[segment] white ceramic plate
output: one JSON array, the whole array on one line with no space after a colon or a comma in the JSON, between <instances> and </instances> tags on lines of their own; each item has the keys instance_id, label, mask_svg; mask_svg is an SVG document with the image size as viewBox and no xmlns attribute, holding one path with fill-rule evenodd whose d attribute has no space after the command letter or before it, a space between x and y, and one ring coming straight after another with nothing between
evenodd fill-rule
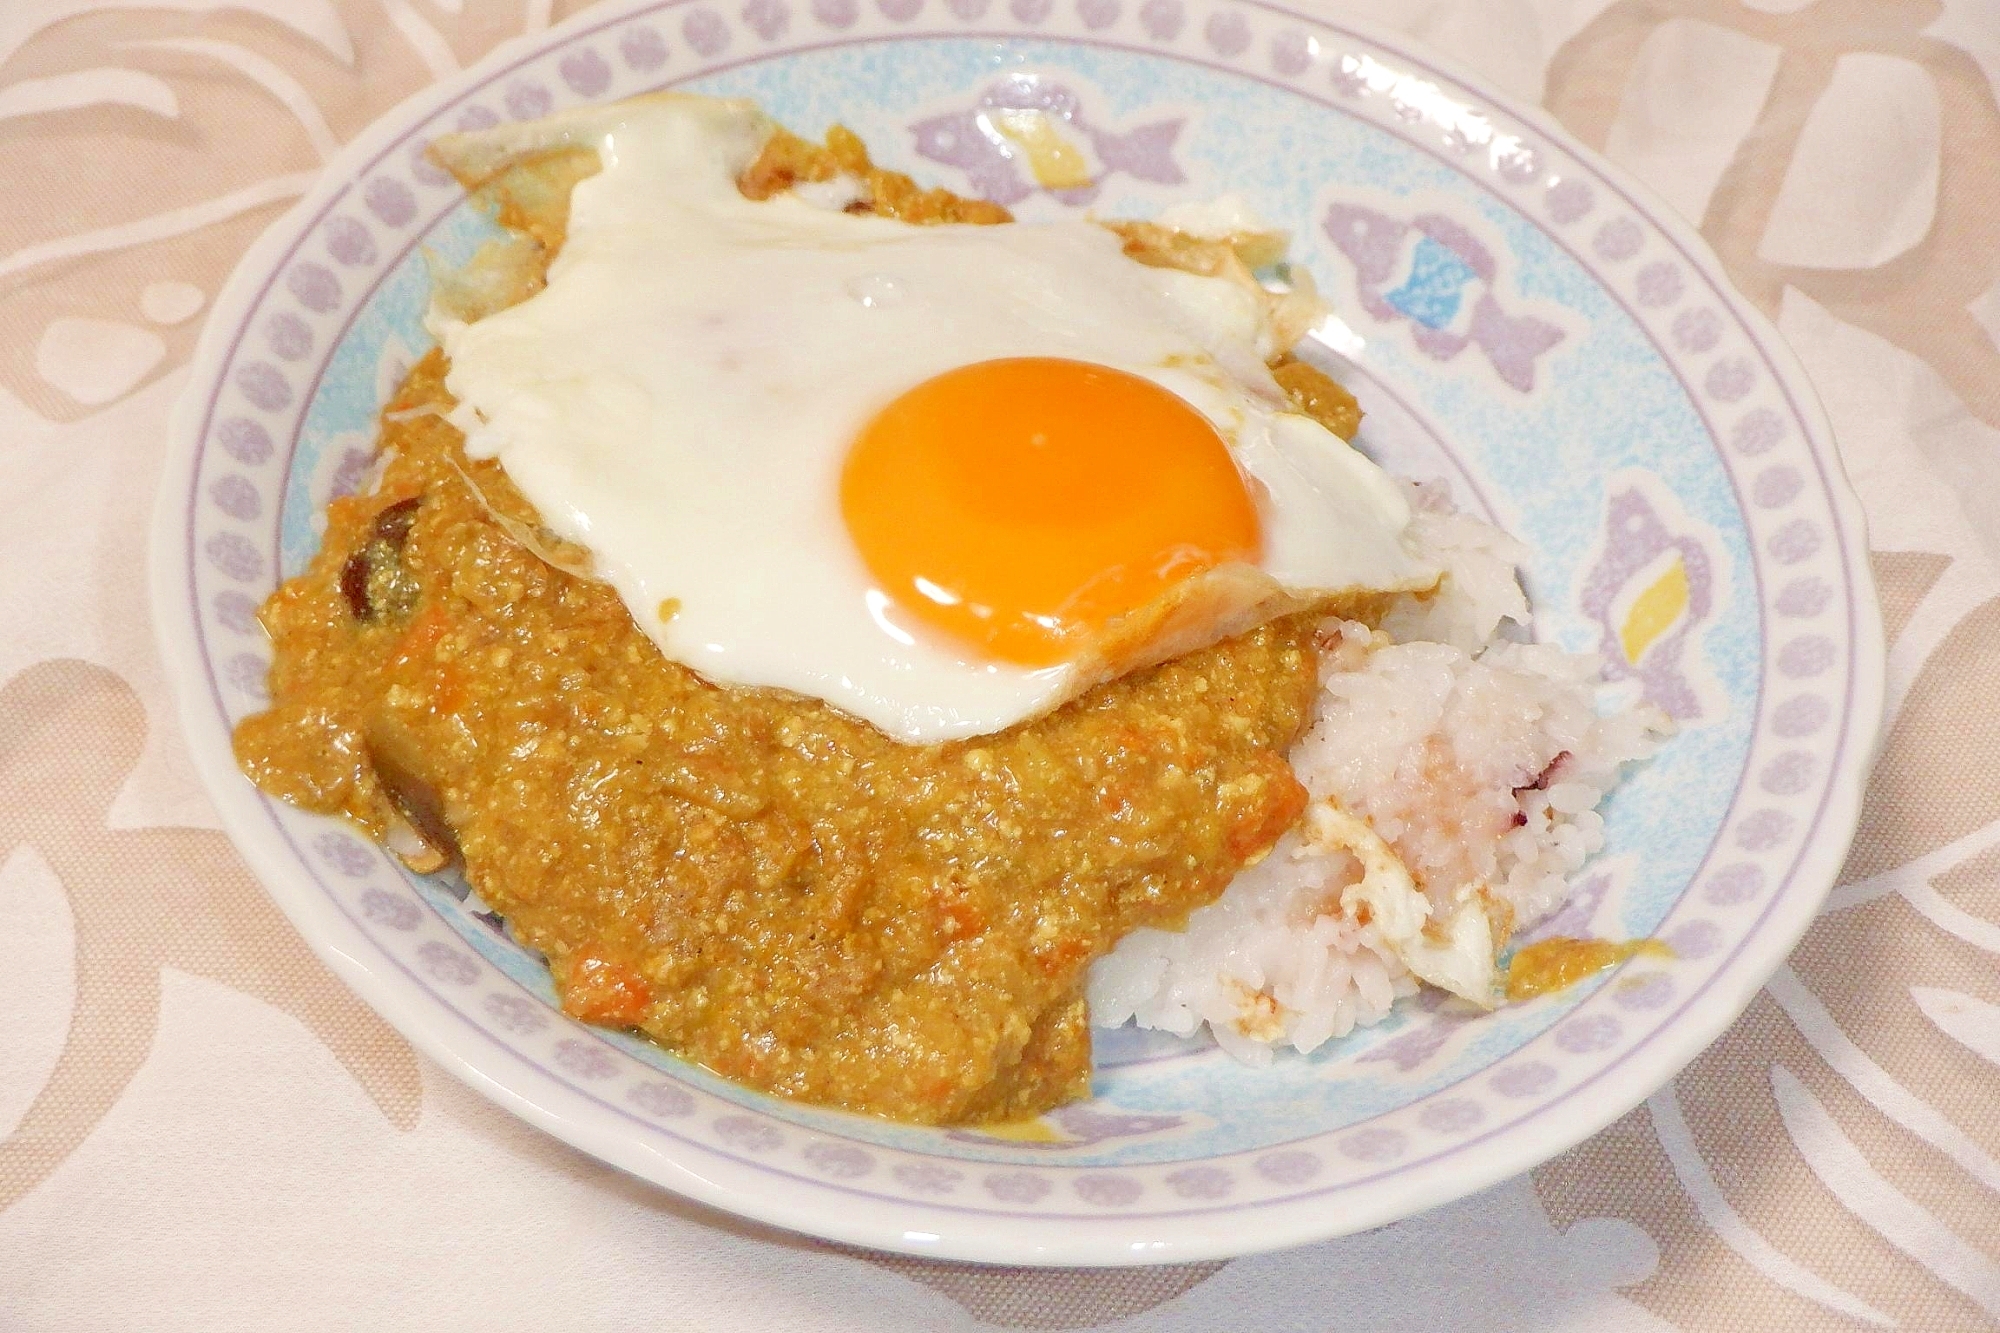
<instances>
[{"instance_id":1,"label":"white ceramic plate","mask_svg":"<svg viewBox=\"0 0 2000 1333\"><path fill-rule=\"evenodd\" d=\"M317 189L256 244L215 306L176 425L157 518L155 612L194 754L237 845L320 956L414 1043L499 1103L582 1149L656 1183L734 1212L837 1240L942 1257L1021 1263L1104 1264L1212 1259L1388 1223L1536 1165L1627 1111L1720 1033L1794 944L1832 881L1852 831L1881 701L1883 653L1858 512L1803 374L1688 227L1550 125L1385 38L1251 0L807 0L614 2L501 52L389 114L340 156ZM1397 472L1446 477L1459 499L1527 540L1540 637L1605 652L1613 670L1677 716L1681 732L1608 803L1608 850L1582 874L1564 930L1665 938L1675 950L1568 993L1471 1020L1418 1005L1316 1053L1250 1072L1203 1044L1105 1035L1093 1100L1054 1114L1048 1143L904 1127L771 1101L555 1011L546 974L448 881L417 881L352 832L261 797L232 764L229 728L260 706L268 651L253 618L257 602L310 555L325 499L359 479L379 404L423 343L424 249L462 258L490 228L419 154L434 134L665 86L754 96L800 132L846 121L888 162L950 187L999 196L1029 218L1085 208L1132 214L1230 189L1296 230L1294 248L1342 312L1331 346L1370 413L1361 441ZM1031 78L1094 169L1091 189L1052 194L968 127L1014 78Z\"/></svg>"}]
</instances>

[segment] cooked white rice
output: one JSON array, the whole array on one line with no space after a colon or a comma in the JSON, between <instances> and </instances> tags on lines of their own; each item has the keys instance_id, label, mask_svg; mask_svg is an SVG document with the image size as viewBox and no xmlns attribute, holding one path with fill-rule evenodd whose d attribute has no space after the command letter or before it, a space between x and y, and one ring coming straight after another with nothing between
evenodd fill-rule
<instances>
[{"instance_id":1,"label":"cooked white rice","mask_svg":"<svg viewBox=\"0 0 2000 1333\"><path fill-rule=\"evenodd\" d=\"M1452 510L1438 487L1415 486L1413 535L1448 571L1435 595L1402 598L1375 633L1359 623L1330 620L1322 628L1322 683L1315 721L1291 755L1295 771L1327 822L1357 815L1381 842L1316 835L1311 820L1238 877L1217 901L1192 913L1183 932L1135 931L1089 973L1089 998L1094 1024L1140 1026L1191 1036L1205 1023L1221 1046L1249 1064L1267 1063L1278 1045L1305 1051L1380 1019L1424 977L1482 1003L1491 1000L1493 953L1509 933L1555 910L1569 894L1569 877L1602 845L1603 823L1595 808L1628 762L1648 754L1669 726L1666 717L1645 704L1599 713L1597 658L1521 641L1529 611L1515 574L1523 548L1496 528ZM1434 924L1419 938L1422 916L1397 922L1381 897L1382 842L1393 855L1390 877Z\"/></svg>"}]
</instances>

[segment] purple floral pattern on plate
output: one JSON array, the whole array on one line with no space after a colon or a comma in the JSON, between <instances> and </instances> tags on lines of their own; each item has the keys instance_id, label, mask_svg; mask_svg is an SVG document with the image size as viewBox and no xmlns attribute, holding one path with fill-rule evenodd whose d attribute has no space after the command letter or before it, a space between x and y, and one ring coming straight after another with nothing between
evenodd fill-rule
<instances>
[{"instance_id":1,"label":"purple floral pattern on plate","mask_svg":"<svg viewBox=\"0 0 2000 1333\"><path fill-rule=\"evenodd\" d=\"M555 1062L564 1069L582 1079L597 1081L612 1077L619 1069L610 1052L593 1042L576 1038L565 1038L555 1043Z\"/></svg>"},{"instance_id":2,"label":"purple floral pattern on plate","mask_svg":"<svg viewBox=\"0 0 2000 1333\"><path fill-rule=\"evenodd\" d=\"M547 115L553 107L553 99L545 86L537 82L520 81L509 86L504 95L503 102L510 117L519 120L528 120Z\"/></svg>"},{"instance_id":3,"label":"purple floral pattern on plate","mask_svg":"<svg viewBox=\"0 0 2000 1333\"><path fill-rule=\"evenodd\" d=\"M372 236L364 225L352 218L337 214L326 223L325 234L328 252L340 263L347 266L362 266L374 263L378 255Z\"/></svg>"},{"instance_id":4,"label":"purple floral pattern on plate","mask_svg":"<svg viewBox=\"0 0 2000 1333\"><path fill-rule=\"evenodd\" d=\"M468 986L478 979L479 972L476 963L461 950L439 941L426 941L419 947L417 955L427 972L438 981L454 986Z\"/></svg>"},{"instance_id":5,"label":"purple floral pattern on plate","mask_svg":"<svg viewBox=\"0 0 2000 1333\"><path fill-rule=\"evenodd\" d=\"M1630 977L1613 988L1613 998L1621 1008L1632 1011L1652 1011L1660 1009L1673 1001L1675 990L1672 980L1664 974L1655 972Z\"/></svg>"},{"instance_id":6,"label":"purple floral pattern on plate","mask_svg":"<svg viewBox=\"0 0 2000 1333\"><path fill-rule=\"evenodd\" d=\"M1096 30L1107 28L1117 21L1121 10L1120 0L1077 0L1077 13L1087 29Z\"/></svg>"},{"instance_id":7,"label":"purple floral pattern on plate","mask_svg":"<svg viewBox=\"0 0 2000 1333\"><path fill-rule=\"evenodd\" d=\"M1838 650L1832 640L1822 635L1807 635L1784 644L1779 651L1778 668L1781 674L1793 679L1808 679L1822 675L1833 666L1837 659Z\"/></svg>"},{"instance_id":8,"label":"purple floral pattern on plate","mask_svg":"<svg viewBox=\"0 0 2000 1333\"><path fill-rule=\"evenodd\" d=\"M1209 47L1218 54L1227 57L1236 56L1248 47L1251 37L1249 24L1240 13L1228 11L1211 16L1204 29L1204 37Z\"/></svg>"},{"instance_id":9,"label":"purple floral pattern on plate","mask_svg":"<svg viewBox=\"0 0 2000 1333\"><path fill-rule=\"evenodd\" d=\"M1758 474L1752 488L1753 502L1765 508L1781 508L1797 498L1805 488L1805 479L1798 469L1789 465L1779 465L1765 469Z\"/></svg>"},{"instance_id":10,"label":"purple floral pattern on plate","mask_svg":"<svg viewBox=\"0 0 2000 1333\"><path fill-rule=\"evenodd\" d=\"M1680 270L1670 262L1660 261L1648 265L1638 273L1636 288L1638 299L1641 305L1652 307L1668 306L1680 298L1683 286Z\"/></svg>"},{"instance_id":11,"label":"purple floral pattern on plate","mask_svg":"<svg viewBox=\"0 0 2000 1333\"><path fill-rule=\"evenodd\" d=\"M1587 183L1580 179L1569 177L1554 181L1548 189L1544 205L1553 221L1565 225L1578 221L1590 212L1594 204L1594 195Z\"/></svg>"},{"instance_id":12,"label":"purple floral pattern on plate","mask_svg":"<svg viewBox=\"0 0 2000 1333\"><path fill-rule=\"evenodd\" d=\"M216 432L217 441L228 454L239 462L251 466L262 464L270 458L273 446L268 431L256 422L240 418L232 418L221 423Z\"/></svg>"},{"instance_id":13,"label":"purple floral pattern on plate","mask_svg":"<svg viewBox=\"0 0 2000 1333\"><path fill-rule=\"evenodd\" d=\"M522 996L507 994L493 994L486 997L482 1006L486 1012L500 1027L512 1033L523 1034L539 1032L549 1025L549 1011Z\"/></svg>"},{"instance_id":14,"label":"purple floral pattern on plate","mask_svg":"<svg viewBox=\"0 0 2000 1333\"><path fill-rule=\"evenodd\" d=\"M1495 160L1499 174L1509 182L1517 185L1530 183L1539 178L1542 167L1542 157L1532 147L1518 146L1496 150Z\"/></svg>"},{"instance_id":15,"label":"purple floral pattern on plate","mask_svg":"<svg viewBox=\"0 0 2000 1333\"><path fill-rule=\"evenodd\" d=\"M790 8L781 0L748 0L742 11L743 20L766 42L775 41L784 34L790 23Z\"/></svg>"},{"instance_id":16,"label":"purple floral pattern on plate","mask_svg":"<svg viewBox=\"0 0 2000 1333\"><path fill-rule=\"evenodd\" d=\"M1764 873L1757 865L1747 862L1736 862L1722 867L1709 875L1704 883L1703 898L1712 905L1725 906L1746 901L1761 891L1765 883Z\"/></svg>"},{"instance_id":17,"label":"purple floral pattern on plate","mask_svg":"<svg viewBox=\"0 0 2000 1333\"><path fill-rule=\"evenodd\" d=\"M698 8L689 12L682 21L681 30L683 38L699 56L714 57L729 46L729 27L715 12L704 8Z\"/></svg>"},{"instance_id":18,"label":"purple floral pattern on plate","mask_svg":"<svg viewBox=\"0 0 2000 1333\"><path fill-rule=\"evenodd\" d=\"M269 666L268 656L252 653L240 653L230 657L223 665L223 678L240 691L261 701L268 697L266 678Z\"/></svg>"},{"instance_id":19,"label":"purple floral pattern on plate","mask_svg":"<svg viewBox=\"0 0 2000 1333\"><path fill-rule=\"evenodd\" d=\"M584 97L596 97L608 89L612 76L610 65L595 51L587 48L564 57L558 67L563 81L577 94Z\"/></svg>"},{"instance_id":20,"label":"purple floral pattern on plate","mask_svg":"<svg viewBox=\"0 0 2000 1333\"><path fill-rule=\"evenodd\" d=\"M1342 1154L1356 1161L1375 1163L1390 1161L1402 1155L1407 1145L1405 1135L1393 1129L1379 1126L1362 1129L1347 1136L1340 1142L1339 1149Z\"/></svg>"},{"instance_id":21,"label":"purple floral pattern on plate","mask_svg":"<svg viewBox=\"0 0 2000 1333\"><path fill-rule=\"evenodd\" d=\"M1732 445L1740 453L1750 456L1763 454L1778 444L1785 434L1785 426L1782 418L1768 408L1758 408L1746 414L1735 426L1731 439Z\"/></svg>"},{"instance_id":22,"label":"purple floral pattern on plate","mask_svg":"<svg viewBox=\"0 0 2000 1333\"><path fill-rule=\"evenodd\" d=\"M246 582L257 578L265 568L263 558L249 541L232 532L220 532L210 537L204 544L204 550L211 565L231 578Z\"/></svg>"},{"instance_id":23,"label":"purple floral pattern on plate","mask_svg":"<svg viewBox=\"0 0 2000 1333\"><path fill-rule=\"evenodd\" d=\"M1722 930L1712 921L1694 921L1678 927L1664 936L1664 941L1678 957L1691 961L1700 960L1710 956L1721 945Z\"/></svg>"},{"instance_id":24,"label":"purple floral pattern on plate","mask_svg":"<svg viewBox=\"0 0 2000 1333\"><path fill-rule=\"evenodd\" d=\"M1556 1030L1556 1045L1570 1054L1586 1054L1608 1049L1618 1041L1622 1034L1622 1028L1618 1020L1606 1014L1592 1014L1570 1019Z\"/></svg>"},{"instance_id":25,"label":"purple floral pattern on plate","mask_svg":"<svg viewBox=\"0 0 2000 1333\"><path fill-rule=\"evenodd\" d=\"M871 1172L875 1164L873 1156L858 1146L847 1143L816 1141L807 1145L803 1151L804 1159L819 1173L836 1179L857 1179Z\"/></svg>"},{"instance_id":26,"label":"purple floral pattern on plate","mask_svg":"<svg viewBox=\"0 0 2000 1333\"><path fill-rule=\"evenodd\" d=\"M1636 255L1643 244L1644 234L1636 221L1626 216L1609 221L1599 229L1592 241L1592 248L1600 258L1614 262L1627 260Z\"/></svg>"},{"instance_id":27,"label":"purple floral pattern on plate","mask_svg":"<svg viewBox=\"0 0 2000 1333\"><path fill-rule=\"evenodd\" d=\"M394 930L403 931L414 930L422 921L422 912L418 906L407 899L377 888L364 890L361 901L364 913L368 918Z\"/></svg>"},{"instance_id":28,"label":"purple floral pattern on plate","mask_svg":"<svg viewBox=\"0 0 2000 1333\"><path fill-rule=\"evenodd\" d=\"M228 475L218 479L210 488L210 498L219 510L237 520L247 522L255 519L261 510L261 502L256 488L246 479L239 476Z\"/></svg>"},{"instance_id":29,"label":"purple floral pattern on plate","mask_svg":"<svg viewBox=\"0 0 2000 1333\"><path fill-rule=\"evenodd\" d=\"M1814 695L1804 695L1787 700L1774 711L1772 723L1774 733L1782 738L1795 739L1812 735L1823 728L1831 715L1831 706L1824 698Z\"/></svg>"},{"instance_id":30,"label":"purple floral pattern on plate","mask_svg":"<svg viewBox=\"0 0 2000 1333\"><path fill-rule=\"evenodd\" d=\"M1037 1203L1047 1195L1052 1187L1048 1179L1041 1175L1024 1172L996 1172L986 1176L982 1182L987 1193L997 1200L1007 1203L1027 1205Z\"/></svg>"},{"instance_id":31,"label":"purple floral pattern on plate","mask_svg":"<svg viewBox=\"0 0 2000 1333\"><path fill-rule=\"evenodd\" d=\"M1166 1182L1173 1191L1182 1198L1197 1200L1215 1200L1228 1196L1235 1184L1234 1174L1220 1167L1203 1165L1182 1168L1167 1175Z\"/></svg>"},{"instance_id":32,"label":"purple floral pattern on plate","mask_svg":"<svg viewBox=\"0 0 2000 1333\"><path fill-rule=\"evenodd\" d=\"M1273 69L1288 77L1297 77L1311 68L1315 54L1315 39L1301 30L1289 29L1272 38L1270 59Z\"/></svg>"},{"instance_id":33,"label":"purple floral pattern on plate","mask_svg":"<svg viewBox=\"0 0 2000 1333\"><path fill-rule=\"evenodd\" d=\"M371 179L364 191L364 202L369 211L384 224L393 227L404 227L412 221L416 213L416 198L407 184L386 176Z\"/></svg>"},{"instance_id":34,"label":"purple floral pattern on plate","mask_svg":"<svg viewBox=\"0 0 2000 1333\"><path fill-rule=\"evenodd\" d=\"M249 634L260 630L257 620L258 603L247 595L231 590L225 590L215 596L211 604L219 623L225 628L240 634Z\"/></svg>"},{"instance_id":35,"label":"purple floral pattern on plate","mask_svg":"<svg viewBox=\"0 0 2000 1333\"><path fill-rule=\"evenodd\" d=\"M267 363L251 362L240 367L237 374L237 383L247 401L256 406L270 412L278 412L289 406L293 397L291 386L283 373Z\"/></svg>"},{"instance_id":36,"label":"purple floral pattern on plate","mask_svg":"<svg viewBox=\"0 0 2000 1333\"><path fill-rule=\"evenodd\" d=\"M1749 851L1766 851L1775 847L1789 835L1795 823L1792 817L1779 810L1765 809L1753 812L1738 825L1735 840L1738 846Z\"/></svg>"},{"instance_id":37,"label":"purple floral pattern on plate","mask_svg":"<svg viewBox=\"0 0 2000 1333\"><path fill-rule=\"evenodd\" d=\"M650 1116L665 1119L679 1119L692 1115L696 1107L695 1097L685 1089L672 1083L650 1082L634 1086L626 1096L629 1101Z\"/></svg>"},{"instance_id":38,"label":"purple floral pattern on plate","mask_svg":"<svg viewBox=\"0 0 2000 1333\"><path fill-rule=\"evenodd\" d=\"M1078 1197L1088 1203L1108 1208L1127 1208L1143 1194L1143 1186L1131 1176L1114 1174L1092 1174L1078 1177L1072 1184Z\"/></svg>"},{"instance_id":39,"label":"purple floral pattern on plate","mask_svg":"<svg viewBox=\"0 0 2000 1333\"><path fill-rule=\"evenodd\" d=\"M1322 1167L1320 1159L1312 1153L1298 1150L1288 1150L1268 1154L1256 1160L1255 1168L1259 1175L1273 1182L1284 1185L1300 1185L1319 1175Z\"/></svg>"},{"instance_id":40,"label":"purple floral pattern on plate","mask_svg":"<svg viewBox=\"0 0 2000 1333\"><path fill-rule=\"evenodd\" d=\"M272 352L283 360L296 361L308 355L313 349L313 337L305 322L290 312L281 311L270 317L265 326L266 342Z\"/></svg>"},{"instance_id":41,"label":"purple floral pattern on plate","mask_svg":"<svg viewBox=\"0 0 2000 1333\"><path fill-rule=\"evenodd\" d=\"M636 25L627 29L620 35L618 46L621 57L630 68L641 73L652 73L666 64L669 54L665 41L653 27L644 25Z\"/></svg>"},{"instance_id":42,"label":"purple floral pattern on plate","mask_svg":"<svg viewBox=\"0 0 2000 1333\"><path fill-rule=\"evenodd\" d=\"M1795 565L1811 558L1818 552L1821 544L1820 530L1810 520L1800 519L1784 524L1767 544L1767 549L1780 564Z\"/></svg>"},{"instance_id":43,"label":"purple floral pattern on plate","mask_svg":"<svg viewBox=\"0 0 2000 1333\"><path fill-rule=\"evenodd\" d=\"M1479 1125L1485 1118L1484 1110L1479 1101L1470 1098L1460 1097L1437 1102L1425 1107L1418 1117L1424 1126L1436 1133L1450 1135L1463 1133Z\"/></svg>"},{"instance_id":44,"label":"purple floral pattern on plate","mask_svg":"<svg viewBox=\"0 0 2000 1333\"><path fill-rule=\"evenodd\" d=\"M1721 335L1722 327L1721 317L1715 310L1703 307L1684 311L1676 317L1672 327L1672 335L1679 348L1690 353L1706 352L1716 345Z\"/></svg>"},{"instance_id":45,"label":"purple floral pattern on plate","mask_svg":"<svg viewBox=\"0 0 2000 1333\"><path fill-rule=\"evenodd\" d=\"M749 1115L738 1114L720 1117L713 1124L718 1137L727 1144L753 1154L767 1153L779 1147L783 1141L783 1134L773 1125Z\"/></svg>"},{"instance_id":46,"label":"purple floral pattern on plate","mask_svg":"<svg viewBox=\"0 0 2000 1333\"><path fill-rule=\"evenodd\" d=\"M1490 1082L1494 1090L1502 1096L1510 1098L1525 1098L1534 1096L1546 1090L1554 1084L1557 1078L1556 1071L1538 1060L1507 1067L1494 1075Z\"/></svg>"},{"instance_id":47,"label":"purple floral pattern on plate","mask_svg":"<svg viewBox=\"0 0 2000 1333\"><path fill-rule=\"evenodd\" d=\"M304 307L316 313L325 313L333 309L341 300L342 292L339 282L328 269L316 264L300 263L287 274L286 283L292 293Z\"/></svg>"},{"instance_id":48,"label":"purple floral pattern on plate","mask_svg":"<svg viewBox=\"0 0 2000 1333\"><path fill-rule=\"evenodd\" d=\"M1726 403L1739 401L1754 388L1755 376L1748 362L1740 358L1731 357L1716 362L1706 374L1704 385L1709 395L1717 401Z\"/></svg>"},{"instance_id":49,"label":"purple floral pattern on plate","mask_svg":"<svg viewBox=\"0 0 2000 1333\"><path fill-rule=\"evenodd\" d=\"M1145 0L1140 9L1140 21L1148 35L1154 40L1160 42L1171 41L1178 36L1185 22L1185 9L1180 0Z\"/></svg>"},{"instance_id":50,"label":"purple floral pattern on plate","mask_svg":"<svg viewBox=\"0 0 2000 1333\"><path fill-rule=\"evenodd\" d=\"M918 1161L897 1166L892 1173L898 1182L920 1195L944 1195L952 1193L965 1176L961 1170L932 1161Z\"/></svg>"}]
</instances>

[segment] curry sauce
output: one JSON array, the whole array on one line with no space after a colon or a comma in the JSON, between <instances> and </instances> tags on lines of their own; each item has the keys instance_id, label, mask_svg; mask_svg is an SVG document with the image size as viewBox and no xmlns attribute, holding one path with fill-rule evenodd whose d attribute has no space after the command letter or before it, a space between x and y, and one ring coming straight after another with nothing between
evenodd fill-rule
<instances>
[{"instance_id":1,"label":"curry sauce","mask_svg":"<svg viewBox=\"0 0 2000 1333\"><path fill-rule=\"evenodd\" d=\"M445 358L434 351L413 369L382 417L379 480L368 494L333 501L320 555L261 610L275 649L270 708L237 728L237 759L262 789L305 808L350 818L423 871L455 861L519 942L546 955L564 1009L587 1021L638 1030L725 1076L779 1095L922 1123L1018 1119L1088 1093L1091 1048L1081 986L1089 964L1136 927L1176 927L1294 824L1306 800L1284 757L1305 726L1317 686L1312 616L1295 617L1096 688L1046 717L976 740L908 746L825 704L772 690L719 688L659 653L612 588L589 577L588 553L556 540L495 462L468 460L449 421ZM439 275L439 299L467 318L532 295L564 237L568 189L597 168L594 155L567 148L471 179L515 238L464 275ZM823 149L780 133L741 184L753 197L840 170L863 173L871 209L912 222L1005 222L1006 213L872 168L853 136L837 130ZM1299 408L1354 430L1353 398L1311 367L1280 361Z\"/></svg>"},{"instance_id":2,"label":"curry sauce","mask_svg":"<svg viewBox=\"0 0 2000 1333\"><path fill-rule=\"evenodd\" d=\"M996 736L931 746L906 746L826 705L773 691L716 688L659 653L610 587L555 567L522 539L537 519L496 464L464 458L459 432L442 419L444 360L434 353L418 365L385 416L383 480L374 494L334 501L321 555L268 601L262 617L275 645L271 710L245 720L235 736L238 759L263 789L309 809L346 815L381 838L399 832L460 855L469 881L523 943L546 954L566 1009L586 1020L636 1028L726 1076L787 1096L925 1123L1020 1116L1087 1093L1090 1050L1080 989L1087 965L1135 927L1177 925L1293 823L1305 800L1283 757L1306 723L1317 680L1311 624L1287 620L1098 689L1049 716Z\"/></svg>"}]
</instances>

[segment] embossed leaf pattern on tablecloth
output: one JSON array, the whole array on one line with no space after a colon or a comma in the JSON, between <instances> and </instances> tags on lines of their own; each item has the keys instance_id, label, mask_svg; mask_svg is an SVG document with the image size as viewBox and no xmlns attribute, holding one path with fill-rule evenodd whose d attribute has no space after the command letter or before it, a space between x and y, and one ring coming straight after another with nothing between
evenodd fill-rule
<instances>
[{"instance_id":1,"label":"embossed leaf pattern on tablecloth","mask_svg":"<svg viewBox=\"0 0 2000 1333\"><path fill-rule=\"evenodd\" d=\"M175 1151L176 1127L123 1125L120 1099L173 1059L154 1036L167 977L201 976L297 1019L372 1107L356 1142L388 1144L432 1131L473 1148L499 1144L510 1197L600 1226L665 1230L687 1265L628 1275L719 1328L739 1327L727 1304L692 1305L674 1292L759 1288L762 1326L1202 1328L1278 1315L1259 1281L1301 1293L1282 1320L1299 1326L1430 1327L1464 1307L1447 1282L1412 1280L1443 1248L1480 1252L1529 1297L1489 1303L1494 1327L1971 1328L2000 1317L2000 713L2000 343L2000 16L1983 0L1356 0L1334 6L1415 33L1610 152L1699 225L1742 291L1781 324L1819 386L1868 510L1889 635L1891 717L1845 881L1791 963L1725 1038L1641 1109L1521 1183L1381 1232L1291 1255L1136 1274L979 1271L807 1247L656 1202L539 1137L498 1130L422 1080L416 1056L307 955L213 829L203 827L165 722L164 695L130 623L144 599L133 561L39 560L65 540L130 557L116 517L140 513L63 486L66 464L121 463L149 488L156 447L128 436L138 418L154 435L207 303L255 234L308 186L326 156L394 103L509 37L579 7L539 0L17 0L0 11L0 294L0 486L33 506L0 545L11 578L0 592L0 905L26 902L16 884L50 875L62 903L27 914L71 959L1 951L33 994L0 1033L0 1250L29 1243L6 1225L73 1175L100 1210L145 1212L148 1201L99 1198L120 1175L91 1152ZM40 1286L0 1275L0 1306L43 1328L85 1307L56 1276ZM383 1234L431 1234L431 1204L329 1173L314 1188L374 1190ZM587 1308L558 1264L534 1277L556 1310ZM268 1046L212 1077L250 1097ZM232 1217L248 1272L272 1277L247 1214ZM411 1290L396 1305L411 1320L454 1317ZM451 1243L440 1272L491 1262ZM326 1264L359 1263L346 1235L330 1239ZM1394 1310L1370 1305L1389 1281L1402 1291Z\"/></svg>"},{"instance_id":2,"label":"embossed leaf pattern on tablecloth","mask_svg":"<svg viewBox=\"0 0 2000 1333\"><path fill-rule=\"evenodd\" d=\"M1741 288L1768 308L1816 381L1868 514L1890 650L1889 713L1853 853L1820 921L1743 1020L1674 1083L1603 1135L1536 1173L1555 1220L1616 1214L1644 1226L1663 1247L1659 1271L1627 1294L1687 1329L1885 1325L1959 1330L2000 1322L2000 1123L1992 1112L2000 1055L2000 714L1993 706L2000 626L2000 432L1992 429L2000 371L1993 339L1964 314L2000 268L1992 201L2000 187L1994 92L1971 57L1924 34L1930 6L1845 6L1850 23L1827 23L1824 4L1793 16L1690 3L1674 21L1705 22L1782 51L1768 100L1722 156L1715 194L1701 201L1700 222ZM1557 79L1551 102L1588 139L1603 86L1590 71L1644 46L1652 12L1620 5L1563 54L1577 91ZM1943 135L1882 145L1851 138L1844 167L1798 155L1814 126L1853 117L1832 98L1906 96L1877 113L1926 123L1942 105ZM1880 180L1860 159L1885 150L1934 157L1912 166L1921 197L1900 217L1834 218ZM1899 61L1894 78L1857 90L1839 74L1856 52ZM1883 241L1863 272L1803 266L1802 260Z\"/></svg>"},{"instance_id":3,"label":"embossed leaf pattern on tablecloth","mask_svg":"<svg viewBox=\"0 0 2000 1333\"><path fill-rule=\"evenodd\" d=\"M22 846L32 847L65 886L73 917L76 947L75 1002L61 1054L0 1149L0 1209L33 1188L88 1136L117 1099L153 1044L162 966L208 977L290 1013L307 1026L362 1085L390 1124L407 1129L417 1117L421 1091L414 1055L400 1038L309 956L221 834L202 828L110 828L106 816L146 738L146 719L132 689L116 675L81 661L62 659L37 663L0 686L0 863Z\"/></svg>"},{"instance_id":4,"label":"embossed leaf pattern on tablecloth","mask_svg":"<svg viewBox=\"0 0 2000 1333\"><path fill-rule=\"evenodd\" d=\"M469 62L528 23L543 27L579 5L426 4L423 0L173 0L157 5L86 0L24 0L0 10L0 179L36 184L32 204L0 214L0 290L7 336L0 340L0 384L44 416L70 421L187 360L199 329L197 314L256 235L310 186L320 166L343 142L411 93Z\"/></svg>"}]
</instances>

